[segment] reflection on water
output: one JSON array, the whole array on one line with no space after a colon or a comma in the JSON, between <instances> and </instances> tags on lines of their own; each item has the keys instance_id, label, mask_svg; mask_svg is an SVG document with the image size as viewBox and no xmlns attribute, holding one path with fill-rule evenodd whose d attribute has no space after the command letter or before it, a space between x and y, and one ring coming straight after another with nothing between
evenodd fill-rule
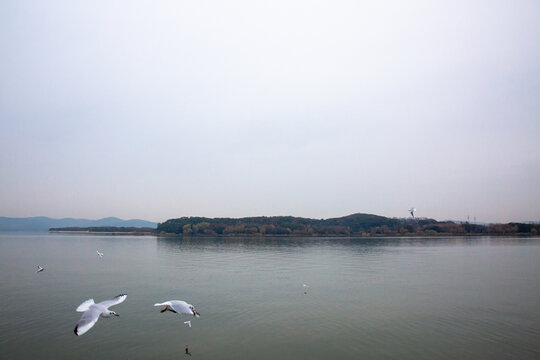
<instances>
[{"instance_id":1,"label":"reflection on water","mask_svg":"<svg viewBox=\"0 0 540 360\"><path fill-rule=\"evenodd\" d=\"M396 359L509 359L534 359L540 356L540 287L537 276L540 271L540 243L538 238L318 238L220 237L197 238L63 235L57 234L0 234L0 289L2 293L0 312L0 354L6 359L46 358L55 359L90 358L169 359L189 356L203 359ZM101 320L82 337L73 336L73 327L81 316L74 309L87 298L104 299L126 292L128 299L114 308L121 317ZM194 305L203 315L199 318L160 313L152 304L173 299L184 300ZM35 274L36 264L44 265L48 271ZM96 249L105 252L102 259L96 255ZM192 328L183 324L191 319ZM310 286L306 294L302 283Z\"/></svg>"},{"instance_id":2,"label":"reflection on water","mask_svg":"<svg viewBox=\"0 0 540 360\"><path fill-rule=\"evenodd\" d=\"M179 248L183 246L198 247L206 247L204 246L216 247L226 245L270 247L297 247L302 248L325 245L332 246L346 246L352 248L360 248L368 250L375 248L422 246L457 246L505 245L508 246L538 244L538 238L525 237L487 237L481 236L465 237L299 237L245 236L211 236L205 237L157 236L158 245L168 246Z\"/></svg>"}]
</instances>

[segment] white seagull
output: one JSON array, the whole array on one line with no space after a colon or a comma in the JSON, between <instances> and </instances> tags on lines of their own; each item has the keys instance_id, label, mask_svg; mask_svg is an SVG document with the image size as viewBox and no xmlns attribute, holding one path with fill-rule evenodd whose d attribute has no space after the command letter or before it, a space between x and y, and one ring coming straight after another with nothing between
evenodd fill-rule
<instances>
[{"instance_id":1,"label":"white seagull","mask_svg":"<svg viewBox=\"0 0 540 360\"><path fill-rule=\"evenodd\" d=\"M304 294L307 294L307 288L309 288L309 285L303 283L302 285L304 290Z\"/></svg>"},{"instance_id":2,"label":"white seagull","mask_svg":"<svg viewBox=\"0 0 540 360\"><path fill-rule=\"evenodd\" d=\"M44 271L45 269L39 265L37 265L37 268L36 273L38 273Z\"/></svg>"},{"instance_id":3,"label":"white seagull","mask_svg":"<svg viewBox=\"0 0 540 360\"><path fill-rule=\"evenodd\" d=\"M127 294L121 294L112 299L103 301L99 303L95 304L93 299L88 299L78 306L76 310L78 312L84 312L81 318L74 328L74 333L78 336L82 335L92 328L99 318L100 314L103 318L114 316L119 316L117 313L108 309L110 307L122 303L127 298Z\"/></svg>"},{"instance_id":4,"label":"white seagull","mask_svg":"<svg viewBox=\"0 0 540 360\"><path fill-rule=\"evenodd\" d=\"M192 315L198 317L200 316L200 313L195 309L193 305L186 303L188 302L177 300L169 300L171 301L166 301L162 303L157 303L153 306L165 306L165 308L160 311L162 313L168 310L175 313L182 314Z\"/></svg>"},{"instance_id":5,"label":"white seagull","mask_svg":"<svg viewBox=\"0 0 540 360\"><path fill-rule=\"evenodd\" d=\"M97 253L100 258L102 258L104 254L105 253L102 253L97 250L96 251Z\"/></svg>"},{"instance_id":6,"label":"white seagull","mask_svg":"<svg viewBox=\"0 0 540 360\"><path fill-rule=\"evenodd\" d=\"M187 324L190 328L191 326L191 321L185 321L184 324Z\"/></svg>"},{"instance_id":7,"label":"white seagull","mask_svg":"<svg viewBox=\"0 0 540 360\"><path fill-rule=\"evenodd\" d=\"M415 208L411 208L410 210L409 208L409 211L412 217L415 218L414 213L416 210Z\"/></svg>"}]
</instances>

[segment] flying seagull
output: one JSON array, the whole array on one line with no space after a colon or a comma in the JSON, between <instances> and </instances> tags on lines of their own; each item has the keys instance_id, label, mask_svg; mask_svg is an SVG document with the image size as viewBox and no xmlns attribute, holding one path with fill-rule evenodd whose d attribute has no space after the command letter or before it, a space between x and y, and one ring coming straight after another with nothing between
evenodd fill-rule
<instances>
[{"instance_id":1,"label":"flying seagull","mask_svg":"<svg viewBox=\"0 0 540 360\"><path fill-rule=\"evenodd\" d=\"M117 313L108 309L110 307L122 303L127 298L127 294L120 294L112 299L103 301L99 303L95 304L93 299L88 299L78 306L76 310L78 312L84 312L81 318L74 328L74 333L78 336L82 335L94 326L100 315L104 318L114 316L119 316Z\"/></svg>"},{"instance_id":2,"label":"flying seagull","mask_svg":"<svg viewBox=\"0 0 540 360\"><path fill-rule=\"evenodd\" d=\"M191 321L184 321L184 324L189 325L187 326L191 327Z\"/></svg>"},{"instance_id":3,"label":"flying seagull","mask_svg":"<svg viewBox=\"0 0 540 360\"><path fill-rule=\"evenodd\" d=\"M97 253L100 258L102 258L104 254L105 253L102 253L97 250L96 251Z\"/></svg>"},{"instance_id":4,"label":"flying seagull","mask_svg":"<svg viewBox=\"0 0 540 360\"><path fill-rule=\"evenodd\" d=\"M307 294L307 288L309 288L309 285L305 284L302 284L304 290L304 294Z\"/></svg>"},{"instance_id":5,"label":"flying seagull","mask_svg":"<svg viewBox=\"0 0 540 360\"><path fill-rule=\"evenodd\" d=\"M166 306L160 312L162 313L166 311L170 311L175 313L182 314L192 315L198 317L200 316L200 313L195 309L193 305L187 303L187 302L179 300L169 300L171 301L166 301L162 303L157 303L153 306Z\"/></svg>"},{"instance_id":6,"label":"flying seagull","mask_svg":"<svg viewBox=\"0 0 540 360\"><path fill-rule=\"evenodd\" d=\"M409 208L409 211L412 217L415 218L414 213L416 210L415 208L411 208L410 210Z\"/></svg>"},{"instance_id":7,"label":"flying seagull","mask_svg":"<svg viewBox=\"0 0 540 360\"><path fill-rule=\"evenodd\" d=\"M36 273L38 273L44 271L45 269L39 265L37 265L37 268Z\"/></svg>"}]
</instances>

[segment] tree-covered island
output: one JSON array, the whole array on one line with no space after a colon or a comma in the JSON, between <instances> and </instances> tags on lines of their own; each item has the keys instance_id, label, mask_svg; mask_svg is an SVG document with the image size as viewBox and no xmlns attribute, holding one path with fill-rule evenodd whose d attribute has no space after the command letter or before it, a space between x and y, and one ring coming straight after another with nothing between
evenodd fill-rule
<instances>
[{"instance_id":1,"label":"tree-covered island","mask_svg":"<svg viewBox=\"0 0 540 360\"><path fill-rule=\"evenodd\" d=\"M483 225L465 222L461 223L450 221L438 221L426 218L414 218L402 219L359 213L343 217L326 219L314 219L288 216L229 218L186 217L171 219L157 225L157 233L162 235L171 234L188 236L207 235L247 235L314 236L434 236L445 235L449 236L462 235L530 235L535 236L540 234L540 224L516 223Z\"/></svg>"}]
</instances>

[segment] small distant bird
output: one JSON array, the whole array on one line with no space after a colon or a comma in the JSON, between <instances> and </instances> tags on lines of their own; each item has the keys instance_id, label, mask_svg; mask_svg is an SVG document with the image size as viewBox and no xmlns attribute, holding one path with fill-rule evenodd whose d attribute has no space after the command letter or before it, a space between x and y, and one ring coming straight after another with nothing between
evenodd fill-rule
<instances>
[{"instance_id":1,"label":"small distant bird","mask_svg":"<svg viewBox=\"0 0 540 360\"><path fill-rule=\"evenodd\" d=\"M162 313L166 311L170 311L175 313L182 314L192 315L198 317L200 316L200 313L195 309L193 305L186 303L188 302L177 300L172 300L161 303L157 303L153 306L165 306L165 308L160 311Z\"/></svg>"},{"instance_id":2,"label":"small distant bird","mask_svg":"<svg viewBox=\"0 0 540 360\"><path fill-rule=\"evenodd\" d=\"M191 321L185 321L184 324L187 324L190 328L191 326Z\"/></svg>"},{"instance_id":3,"label":"small distant bird","mask_svg":"<svg viewBox=\"0 0 540 360\"><path fill-rule=\"evenodd\" d=\"M78 312L84 312L81 318L74 328L74 333L78 336L82 335L94 326L100 315L104 318L114 316L119 316L117 313L108 309L110 307L122 303L127 298L127 294L119 294L115 298L95 304L93 299L89 299L83 302L76 310Z\"/></svg>"},{"instance_id":4,"label":"small distant bird","mask_svg":"<svg viewBox=\"0 0 540 360\"><path fill-rule=\"evenodd\" d=\"M191 357L191 353L189 352L188 345L186 345L185 348L185 353L186 355L190 355Z\"/></svg>"},{"instance_id":5,"label":"small distant bird","mask_svg":"<svg viewBox=\"0 0 540 360\"><path fill-rule=\"evenodd\" d=\"M302 284L304 290L304 294L307 294L307 288L309 288L309 285L305 284Z\"/></svg>"},{"instance_id":6,"label":"small distant bird","mask_svg":"<svg viewBox=\"0 0 540 360\"><path fill-rule=\"evenodd\" d=\"M416 210L415 208L411 208L410 210L409 208L409 211L412 217L415 218L414 213Z\"/></svg>"},{"instance_id":7,"label":"small distant bird","mask_svg":"<svg viewBox=\"0 0 540 360\"><path fill-rule=\"evenodd\" d=\"M104 254L105 253L102 253L97 250L98 251L96 251L99 257L102 258Z\"/></svg>"},{"instance_id":8,"label":"small distant bird","mask_svg":"<svg viewBox=\"0 0 540 360\"><path fill-rule=\"evenodd\" d=\"M36 273L38 273L44 271L45 269L39 265L37 265L37 268Z\"/></svg>"}]
</instances>

